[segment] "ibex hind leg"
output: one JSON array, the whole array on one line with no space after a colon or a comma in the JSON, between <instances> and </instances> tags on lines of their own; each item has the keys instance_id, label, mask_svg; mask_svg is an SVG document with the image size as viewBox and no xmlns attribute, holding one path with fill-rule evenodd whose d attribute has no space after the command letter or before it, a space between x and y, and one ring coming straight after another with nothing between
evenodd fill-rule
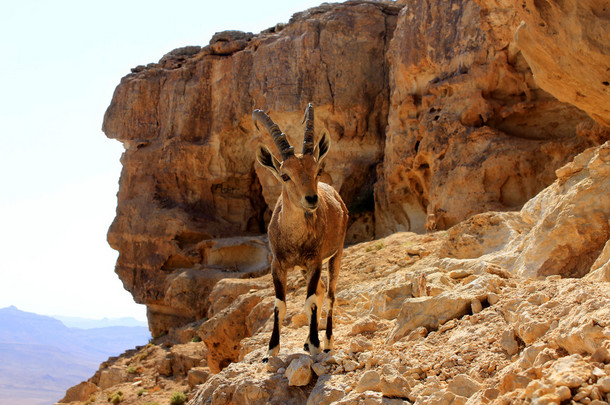
<instances>
[{"instance_id":1,"label":"ibex hind leg","mask_svg":"<svg viewBox=\"0 0 610 405\"><path fill-rule=\"evenodd\" d=\"M286 286L286 272L281 271L275 260L272 264L272 273L276 297L274 310L273 329L269 344L267 356L261 361L266 362L268 361L268 357L275 356L279 353L280 345L280 336L282 323L286 314L286 300L285 296Z\"/></svg>"},{"instance_id":2,"label":"ibex hind leg","mask_svg":"<svg viewBox=\"0 0 610 405\"><path fill-rule=\"evenodd\" d=\"M327 308L326 329L324 337L324 343L323 347L325 352L328 352L334 349L333 324L333 315L335 299L335 293L336 285L340 270L342 252L340 251L332 258L330 260L328 264L328 274L329 272L328 288L326 300Z\"/></svg>"}]
</instances>

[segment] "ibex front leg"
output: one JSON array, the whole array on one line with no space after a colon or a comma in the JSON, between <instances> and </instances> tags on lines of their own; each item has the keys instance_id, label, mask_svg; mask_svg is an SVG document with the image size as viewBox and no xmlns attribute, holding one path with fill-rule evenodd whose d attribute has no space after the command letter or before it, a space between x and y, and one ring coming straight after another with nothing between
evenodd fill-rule
<instances>
[{"instance_id":1,"label":"ibex front leg","mask_svg":"<svg viewBox=\"0 0 610 405\"><path fill-rule=\"evenodd\" d=\"M324 289L320 281L322 266L322 262L314 264L309 271L309 278L307 288L307 298L305 304L305 309L309 322L309 334L304 346L304 350L309 351L311 355L317 355L320 351L320 342L318 334L318 321L322 305L324 293Z\"/></svg>"},{"instance_id":2,"label":"ibex front leg","mask_svg":"<svg viewBox=\"0 0 610 405\"><path fill-rule=\"evenodd\" d=\"M333 318L335 299L335 295L336 285L340 270L342 253L342 249L337 252L335 256L330 259L328 266L329 279L327 297L327 309L326 330L324 338L324 351L328 352L334 349L333 326Z\"/></svg>"},{"instance_id":3,"label":"ibex front leg","mask_svg":"<svg viewBox=\"0 0 610 405\"><path fill-rule=\"evenodd\" d=\"M287 274L286 269L282 268L276 259L274 259L271 264L271 268L276 298L275 303L274 312L273 331L270 339L268 352L267 356L261 361L267 362L269 357L278 355L280 347L280 335L282 323L286 314L286 278Z\"/></svg>"}]
</instances>

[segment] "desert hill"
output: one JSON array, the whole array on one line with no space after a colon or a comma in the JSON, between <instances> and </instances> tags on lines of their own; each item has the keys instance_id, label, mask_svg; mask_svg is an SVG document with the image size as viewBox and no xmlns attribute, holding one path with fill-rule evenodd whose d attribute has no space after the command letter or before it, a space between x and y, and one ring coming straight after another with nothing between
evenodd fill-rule
<instances>
[{"instance_id":1,"label":"desert hill","mask_svg":"<svg viewBox=\"0 0 610 405\"><path fill-rule=\"evenodd\" d=\"M58 319L22 311L14 307L0 309L0 397L0 402L5 403L36 404L48 404L58 400L64 395L65 390L93 373L98 367L100 362L111 356L119 354L137 344L145 344L150 336L145 327L108 327L84 330L65 327Z\"/></svg>"}]
</instances>

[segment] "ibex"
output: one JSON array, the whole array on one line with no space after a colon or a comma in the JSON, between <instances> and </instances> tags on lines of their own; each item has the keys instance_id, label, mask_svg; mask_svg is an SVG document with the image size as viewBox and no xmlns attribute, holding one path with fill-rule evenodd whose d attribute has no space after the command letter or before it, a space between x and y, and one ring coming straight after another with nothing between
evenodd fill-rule
<instances>
[{"instance_id":1,"label":"ibex","mask_svg":"<svg viewBox=\"0 0 610 405\"><path fill-rule=\"evenodd\" d=\"M323 263L328 262L327 318L323 349L327 351L333 350L333 312L336 285L339 273L348 218L348 211L339 194L329 185L319 181L323 161L329 151L330 141L325 133L314 148L314 118L313 107L310 102L307 107L304 119L306 123L302 154L295 154L285 135L263 110L255 110L252 115L256 128L259 122L271 135L280 153L282 161L278 160L265 145L258 147L257 161L271 172L282 184L282 192L275 206L268 229L269 240L273 256L271 268L276 298L273 319L273 329L265 362L269 356L277 356L280 346L280 331L286 312L286 291L287 271L300 268L306 276L307 283L305 309L309 323L309 333L303 348L314 355L320 352L320 341L318 335L318 322L323 303L324 287L320 279Z\"/></svg>"}]
</instances>

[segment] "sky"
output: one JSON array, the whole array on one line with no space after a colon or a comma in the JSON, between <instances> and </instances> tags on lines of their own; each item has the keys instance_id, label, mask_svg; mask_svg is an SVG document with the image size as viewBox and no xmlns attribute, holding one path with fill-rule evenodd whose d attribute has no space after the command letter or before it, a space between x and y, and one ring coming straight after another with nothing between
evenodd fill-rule
<instances>
[{"instance_id":1,"label":"sky","mask_svg":"<svg viewBox=\"0 0 610 405\"><path fill-rule=\"evenodd\" d=\"M34 0L0 1L0 308L15 305L21 310L47 315L63 315L98 319L128 317L145 320L145 307L135 303L113 270L118 253L110 248L105 236L115 214L122 146L120 142L106 138L101 129L104 112L110 103L115 88L132 67L158 61L166 53L176 48L191 45L206 46L215 32L233 29L257 33L280 22L287 22L292 14L320 4L323 0L307 1L214 1Z\"/></svg>"}]
</instances>

